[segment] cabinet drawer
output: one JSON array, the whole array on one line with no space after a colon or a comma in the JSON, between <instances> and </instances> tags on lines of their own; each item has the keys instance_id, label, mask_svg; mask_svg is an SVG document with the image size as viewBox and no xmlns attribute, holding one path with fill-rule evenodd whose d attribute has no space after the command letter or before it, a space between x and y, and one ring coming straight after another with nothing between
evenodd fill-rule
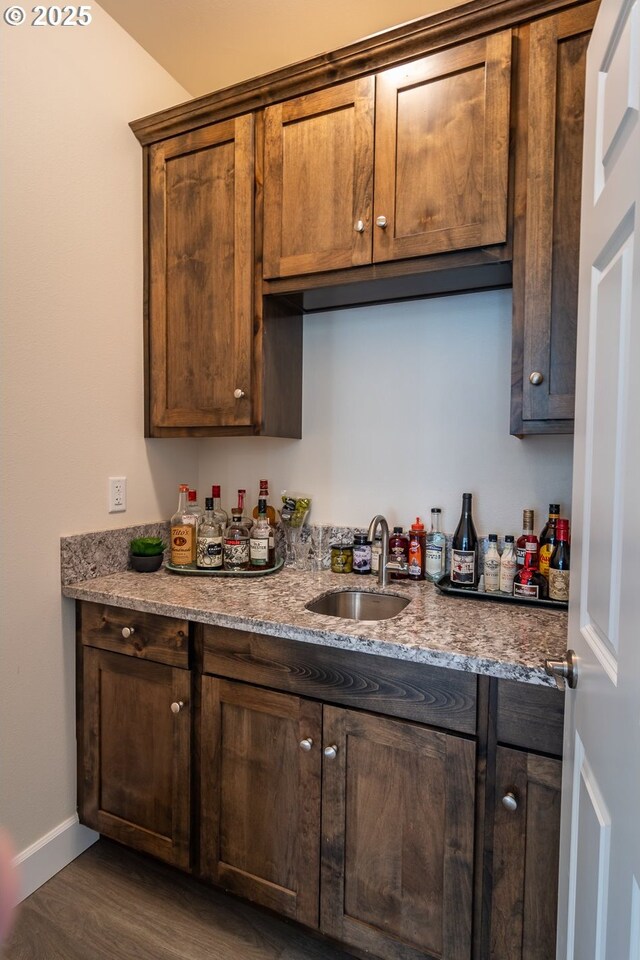
<instances>
[{"instance_id":1,"label":"cabinet drawer","mask_svg":"<svg viewBox=\"0 0 640 960\"><path fill-rule=\"evenodd\" d=\"M564 693L556 688L532 685L515 681L503 680L498 682L497 707L497 742L550 754L560 757L562 753L564 712Z\"/></svg>"},{"instance_id":2,"label":"cabinet drawer","mask_svg":"<svg viewBox=\"0 0 640 960\"><path fill-rule=\"evenodd\" d=\"M78 631L83 645L166 664L176 667L189 668L188 621L88 602L78 604Z\"/></svg>"},{"instance_id":3,"label":"cabinet drawer","mask_svg":"<svg viewBox=\"0 0 640 960\"><path fill-rule=\"evenodd\" d=\"M466 734L476 734L477 678L474 674L389 658L213 626L203 626L203 672L269 687L334 703L412 720Z\"/></svg>"}]
</instances>

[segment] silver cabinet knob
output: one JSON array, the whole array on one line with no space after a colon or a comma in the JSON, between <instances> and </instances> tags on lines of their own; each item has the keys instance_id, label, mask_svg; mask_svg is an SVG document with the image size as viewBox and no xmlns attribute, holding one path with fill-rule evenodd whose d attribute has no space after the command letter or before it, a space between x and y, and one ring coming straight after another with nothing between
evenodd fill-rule
<instances>
[{"instance_id":1,"label":"silver cabinet knob","mask_svg":"<svg viewBox=\"0 0 640 960\"><path fill-rule=\"evenodd\" d=\"M121 633L123 638L126 639L130 638L135 632L135 627L123 627Z\"/></svg>"},{"instance_id":2,"label":"silver cabinet knob","mask_svg":"<svg viewBox=\"0 0 640 960\"><path fill-rule=\"evenodd\" d=\"M387 227L388 223L386 216L381 215L376 218L376 224L379 228L384 229Z\"/></svg>"},{"instance_id":3,"label":"silver cabinet knob","mask_svg":"<svg viewBox=\"0 0 640 960\"><path fill-rule=\"evenodd\" d=\"M334 759L337 755L337 745L334 744L325 748L323 752L325 757L329 759Z\"/></svg>"},{"instance_id":4,"label":"silver cabinet knob","mask_svg":"<svg viewBox=\"0 0 640 960\"><path fill-rule=\"evenodd\" d=\"M532 385L536 386L540 385L543 381L544 377L542 373L538 371L533 371L529 376L529 381Z\"/></svg>"},{"instance_id":5,"label":"silver cabinet knob","mask_svg":"<svg viewBox=\"0 0 640 960\"><path fill-rule=\"evenodd\" d=\"M238 388L236 388L233 395L235 399L240 399L245 397L245 393L242 389Z\"/></svg>"},{"instance_id":6,"label":"silver cabinet knob","mask_svg":"<svg viewBox=\"0 0 640 960\"><path fill-rule=\"evenodd\" d=\"M575 652L570 649L566 651L565 659L561 660L545 660L545 672L550 676L554 677L557 685L560 689L564 689L564 682L570 689L575 689L578 681L578 673L577 658Z\"/></svg>"},{"instance_id":7,"label":"silver cabinet knob","mask_svg":"<svg viewBox=\"0 0 640 960\"><path fill-rule=\"evenodd\" d=\"M359 219L355 222L354 226L354 230L359 233L363 233L365 229L365 225L363 221Z\"/></svg>"},{"instance_id":8,"label":"silver cabinet knob","mask_svg":"<svg viewBox=\"0 0 640 960\"><path fill-rule=\"evenodd\" d=\"M515 795L512 791L508 791L502 798L502 804L507 810L511 812L515 812L518 807L518 803L517 799Z\"/></svg>"},{"instance_id":9,"label":"silver cabinet knob","mask_svg":"<svg viewBox=\"0 0 640 960\"><path fill-rule=\"evenodd\" d=\"M170 707L172 714L176 714L180 713L184 706L184 701L172 702Z\"/></svg>"},{"instance_id":10,"label":"silver cabinet knob","mask_svg":"<svg viewBox=\"0 0 640 960\"><path fill-rule=\"evenodd\" d=\"M308 752L312 749L313 744L313 740L310 738L306 738L301 740L299 744L300 747L303 751Z\"/></svg>"}]
</instances>

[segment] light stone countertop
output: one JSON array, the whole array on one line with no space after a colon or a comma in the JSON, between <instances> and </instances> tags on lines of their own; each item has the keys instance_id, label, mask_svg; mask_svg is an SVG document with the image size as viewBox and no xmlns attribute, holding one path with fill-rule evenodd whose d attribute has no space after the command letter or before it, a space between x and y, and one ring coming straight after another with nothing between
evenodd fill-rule
<instances>
[{"instance_id":1,"label":"light stone countertop","mask_svg":"<svg viewBox=\"0 0 640 960\"><path fill-rule=\"evenodd\" d=\"M411 603L395 617L384 621L357 621L314 614L305 609L305 603L332 590L359 589L379 591L375 576L341 575L328 572L306 573L286 568L269 576L242 579L238 578L178 575L164 570L145 575L126 570L62 586L67 597L312 643L553 687L555 682L544 673L544 658L563 658L567 643L567 612L496 602L443 596L432 583L392 583L384 592L411 597Z\"/></svg>"}]
</instances>

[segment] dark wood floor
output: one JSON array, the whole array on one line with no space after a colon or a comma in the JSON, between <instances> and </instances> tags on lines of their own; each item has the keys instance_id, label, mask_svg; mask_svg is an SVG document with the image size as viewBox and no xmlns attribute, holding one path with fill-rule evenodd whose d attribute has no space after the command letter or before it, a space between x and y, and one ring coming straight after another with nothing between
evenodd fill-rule
<instances>
[{"instance_id":1,"label":"dark wood floor","mask_svg":"<svg viewBox=\"0 0 640 960\"><path fill-rule=\"evenodd\" d=\"M14 930L2 954L3 960L237 960L354 960L344 953L271 916L216 891L160 863L102 839L23 902L17 914Z\"/></svg>"}]
</instances>

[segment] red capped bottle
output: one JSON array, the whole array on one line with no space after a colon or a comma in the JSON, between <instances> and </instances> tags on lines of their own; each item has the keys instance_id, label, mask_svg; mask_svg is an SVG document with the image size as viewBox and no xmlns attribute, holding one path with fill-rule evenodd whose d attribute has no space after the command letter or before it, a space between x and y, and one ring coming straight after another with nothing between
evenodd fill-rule
<instances>
[{"instance_id":1,"label":"red capped bottle","mask_svg":"<svg viewBox=\"0 0 640 960\"><path fill-rule=\"evenodd\" d=\"M523 512L523 532L516 542L516 557L518 570L524 567L527 537L534 536L534 511L526 508ZM536 559L537 561L538 542L537 537L535 537L536 545Z\"/></svg>"},{"instance_id":2,"label":"red capped bottle","mask_svg":"<svg viewBox=\"0 0 640 960\"><path fill-rule=\"evenodd\" d=\"M565 518L558 518L556 525L556 537L557 541L549 565L549 597L554 600L568 602L569 596L570 564L570 546L569 521Z\"/></svg>"},{"instance_id":3,"label":"red capped bottle","mask_svg":"<svg viewBox=\"0 0 640 960\"><path fill-rule=\"evenodd\" d=\"M526 537L524 565L517 573L513 582L513 596L531 599L545 599L549 593L546 579L538 570L538 538L532 534Z\"/></svg>"}]
</instances>

